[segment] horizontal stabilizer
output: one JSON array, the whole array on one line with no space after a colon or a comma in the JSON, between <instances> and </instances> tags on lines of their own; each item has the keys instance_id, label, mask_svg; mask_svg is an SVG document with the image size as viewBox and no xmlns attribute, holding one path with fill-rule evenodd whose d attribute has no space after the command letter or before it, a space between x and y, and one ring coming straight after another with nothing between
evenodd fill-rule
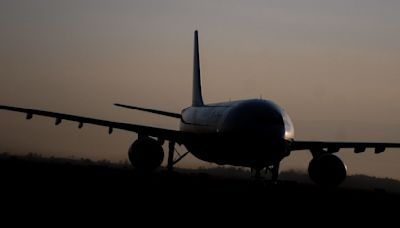
<instances>
[{"instance_id":1,"label":"horizontal stabilizer","mask_svg":"<svg viewBox=\"0 0 400 228\"><path fill-rule=\"evenodd\" d=\"M171 117L176 118L181 118L181 114L157 110L144 108L133 106L121 104L117 104L116 102L115 106L131 109L143 111L152 113L162 115Z\"/></svg>"}]
</instances>

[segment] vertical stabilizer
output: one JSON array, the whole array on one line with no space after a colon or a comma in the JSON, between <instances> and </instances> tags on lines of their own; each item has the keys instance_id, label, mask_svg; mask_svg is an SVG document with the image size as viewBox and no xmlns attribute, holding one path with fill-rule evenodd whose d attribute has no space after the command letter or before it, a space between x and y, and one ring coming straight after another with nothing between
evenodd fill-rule
<instances>
[{"instance_id":1,"label":"vertical stabilizer","mask_svg":"<svg viewBox=\"0 0 400 228\"><path fill-rule=\"evenodd\" d=\"M192 102L192 106L203 106L202 92L201 90L200 71L200 67L199 50L198 35L198 31L196 30L194 34L194 52L193 79L193 89Z\"/></svg>"}]
</instances>

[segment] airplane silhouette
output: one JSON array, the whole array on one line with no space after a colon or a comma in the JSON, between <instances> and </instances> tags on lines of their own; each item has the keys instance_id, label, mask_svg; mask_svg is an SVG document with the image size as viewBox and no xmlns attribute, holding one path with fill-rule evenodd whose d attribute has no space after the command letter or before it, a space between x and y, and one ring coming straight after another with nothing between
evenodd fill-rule
<instances>
[{"instance_id":1,"label":"airplane silhouette","mask_svg":"<svg viewBox=\"0 0 400 228\"><path fill-rule=\"evenodd\" d=\"M200 77L200 68L198 32L194 32L194 60L192 105L184 109L179 113L175 113L120 104L114 104L120 107L139 110L180 119L180 130L172 130L127 123L116 122L54 112L0 105L0 109L25 113L28 120L36 115L56 118L56 126L64 120L79 122L78 128L82 128L84 124L92 124L108 127L110 135L115 128L137 133L139 138L131 144L128 154L129 160L136 169L143 171L151 171L160 166L164 158L164 152L162 146L165 141L169 141L168 161L167 165L168 170L172 170L173 166L189 153L202 160L219 164L227 164L237 166L249 167L255 170L255 177L260 178L260 172L264 169L271 172L273 181L277 181L280 162L293 151L302 150L309 150L313 157L309 164L308 169L310 178L318 184L328 186L336 186L343 182L347 174L347 166L334 154L342 148L353 148L355 153L362 153L368 148L374 148L376 153L381 153L387 148L400 148L400 143L343 142L298 141L294 139L294 128L289 116L276 104L271 101L259 99L253 99L211 104L204 104L202 96ZM185 146L188 151L174 160L175 143Z\"/></svg>"}]
</instances>

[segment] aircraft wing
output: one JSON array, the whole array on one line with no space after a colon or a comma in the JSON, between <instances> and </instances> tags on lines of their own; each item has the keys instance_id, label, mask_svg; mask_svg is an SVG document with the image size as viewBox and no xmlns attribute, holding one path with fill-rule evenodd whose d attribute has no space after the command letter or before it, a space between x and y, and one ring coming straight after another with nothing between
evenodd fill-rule
<instances>
[{"instance_id":1,"label":"aircraft wing","mask_svg":"<svg viewBox=\"0 0 400 228\"><path fill-rule=\"evenodd\" d=\"M359 153L363 152L368 148L374 148L375 153L380 153L384 152L386 148L400 148L400 143L388 143L354 142L330 142L310 141L293 141L291 145L291 150L308 150L312 151L319 150L323 149L329 153L334 153L338 152L341 148L353 148L355 153Z\"/></svg>"},{"instance_id":2,"label":"aircraft wing","mask_svg":"<svg viewBox=\"0 0 400 228\"><path fill-rule=\"evenodd\" d=\"M127 123L123 123L91 118L73 115L39 110L22 108L7 106L0 105L0 110L5 110L17 112L26 113L26 118L31 119L35 115L55 118L56 120L55 124L58 125L64 120L73 121L79 123L78 127L82 128L84 124L89 124L107 127L109 128L108 131L110 135L113 131L113 129L119 129L137 133L149 136L157 137L161 139L173 141L181 144L184 139L185 134L179 131L145 126Z\"/></svg>"}]
</instances>

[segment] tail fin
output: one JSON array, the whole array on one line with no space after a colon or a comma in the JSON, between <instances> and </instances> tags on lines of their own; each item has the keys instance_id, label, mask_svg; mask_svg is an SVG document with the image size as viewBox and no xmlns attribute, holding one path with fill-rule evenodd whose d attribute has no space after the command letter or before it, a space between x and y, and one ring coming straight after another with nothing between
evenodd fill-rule
<instances>
[{"instance_id":1,"label":"tail fin","mask_svg":"<svg viewBox=\"0 0 400 228\"><path fill-rule=\"evenodd\" d=\"M193 79L193 87L192 102L192 106L202 106L204 105L202 97L201 85L200 74L200 67L199 50L198 35L198 31L196 30L194 34L194 52Z\"/></svg>"}]
</instances>

